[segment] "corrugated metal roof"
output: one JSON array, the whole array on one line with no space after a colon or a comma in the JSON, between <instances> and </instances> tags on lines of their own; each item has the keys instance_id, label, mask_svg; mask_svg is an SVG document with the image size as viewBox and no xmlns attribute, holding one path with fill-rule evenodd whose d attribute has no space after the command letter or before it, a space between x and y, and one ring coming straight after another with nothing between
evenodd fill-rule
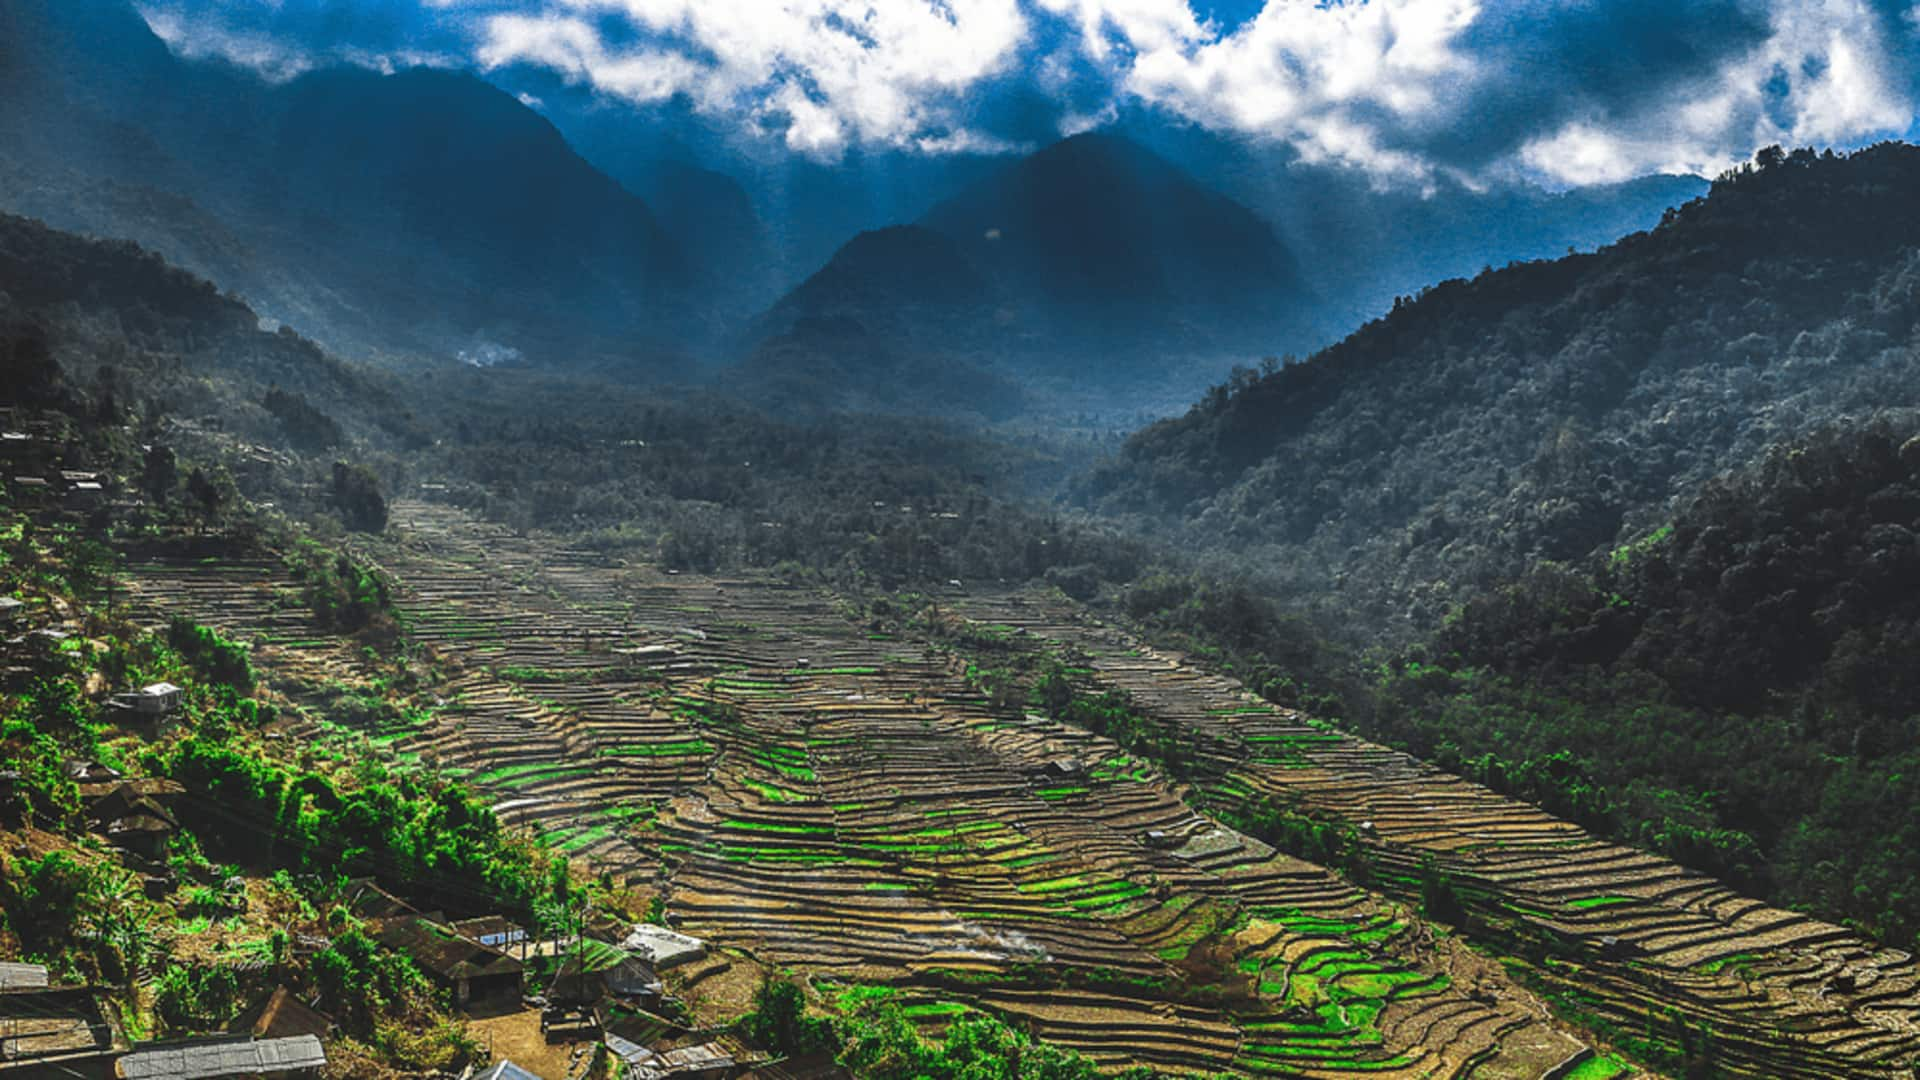
<instances>
[{"instance_id":1,"label":"corrugated metal roof","mask_svg":"<svg viewBox=\"0 0 1920 1080\"><path fill-rule=\"evenodd\" d=\"M18 990L43 989L49 986L48 969L44 965L6 962L0 964L0 990Z\"/></svg>"},{"instance_id":2,"label":"corrugated metal roof","mask_svg":"<svg viewBox=\"0 0 1920 1080\"><path fill-rule=\"evenodd\" d=\"M125 1080L204 1080L320 1068L326 1064L326 1056L319 1039L311 1034L276 1039L254 1040L247 1037L152 1046L135 1050L119 1060L118 1073Z\"/></svg>"}]
</instances>

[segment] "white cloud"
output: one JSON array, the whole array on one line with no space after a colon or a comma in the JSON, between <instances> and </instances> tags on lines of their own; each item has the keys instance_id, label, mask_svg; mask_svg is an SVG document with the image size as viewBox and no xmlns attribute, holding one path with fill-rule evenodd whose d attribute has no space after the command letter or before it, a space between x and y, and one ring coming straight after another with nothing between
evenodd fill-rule
<instances>
[{"instance_id":1,"label":"white cloud","mask_svg":"<svg viewBox=\"0 0 1920 1080\"><path fill-rule=\"evenodd\" d=\"M1461 88L1481 77L1481 68L1456 48L1456 40L1474 21L1480 7L1471 0L1374 0L1368 3L1322 5L1312 0L1271 0L1257 17L1231 34L1193 48L1161 47L1142 52L1127 81L1129 91L1206 124L1291 143L1305 159L1355 165L1377 173L1424 176L1430 168L1416 153L1386 146L1372 117L1388 116L1403 124L1439 126L1459 120L1450 110Z\"/></svg>"},{"instance_id":2,"label":"white cloud","mask_svg":"<svg viewBox=\"0 0 1920 1080\"><path fill-rule=\"evenodd\" d=\"M272 82L288 81L314 68L317 60L304 50L267 34L233 30L211 19L196 17L184 10L149 4L137 8L150 28L174 53L193 60L221 59L247 69Z\"/></svg>"},{"instance_id":3,"label":"white cloud","mask_svg":"<svg viewBox=\"0 0 1920 1080\"><path fill-rule=\"evenodd\" d=\"M463 66L464 60L442 51L413 48L372 48L350 41L301 45L284 36L222 18L220 12L204 10L192 0L148 0L135 6L152 31L176 54L192 60L222 60L248 70L270 83L284 83L321 67L347 65L389 73L415 67L453 68ZM259 6L270 11L278 8L282 0L258 0Z\"/></svg>"},{"instance_id":4,"label":"white cloud","mask_svg":"<svg viewBox=\"0 0 1920 1080\"><path fill-rule=\"evenodd\" d=\"M1120 44L1135 52L1180 48L1201 41L1208 33L1185 0L1035 0L1041 10L1077 21L1085 49L1096 59L1106 59L1113 45Z\"/></svg>"},{"instance_id":5,"label":"white cloud","mask_svg":"<svg viewBox=\"0 0 1920 1080\"><path fill-rule=\"evenodd\" d=\"M490 69L518 62L538 63L620 99L647 104L683 94L708 113L740 113L757 125L780 128L791 150L831 158L855 140L899 145L967 148L986 136L956 136L959 98L976 83L1006 71L1027 36L1027 20L1018 0L767 0L763 3L729 4L689 0L558 0L555 6L536 15L508 14L485 19L479 60ZM648 43L639 46L609 45L589 20L610 14L623 16Z\"/></svg>"},{"instance_id":6,"label":"white cloud","mask_svg":"<svg viewBox=\"0 0 1920 1080\"><path fill-rule=\"evenodd\" d=\"M1769 144L1822 146L1906 133L1915 121L1915 106L1871 9L1860 0L1826 0L1816 3L1779 5L1770 13L1767 36L1759 45L1715 70L1677 84L1672 91L1681 100L1622 115L1577 121L1529 141L1518 155L1525 167L1553 182L1571 185L1616 181L1654 172L1715 174L1749 157L1755 148Z\"/></svg>"},{"instance_id":7,"label":"white cloud","mask_svg":"<svg viewBox=\"0 0 1920 1080\"><path fill-rule=\"evenodd\" d=\"M1528 0L1523 9L1493 0L1268 0L1256 16L1227 28L1196 15L1194 0L394 0L391 8L360 0L359 11L408 12L417 38L489 71L527 63L641 108L675 99L754 138L773 136L794 152L831 160L853 146L879 145L931 154L1014 152L1036 137L1029 113L995 131L993 95L1010 87L1052 103L1051 127L1064 135L1114 122L1131 103L1157 107L1204 126L1288 147L1304 160L1357 167L1377 183L1430 183L1444 174L1471 184L1517 175L1573 186L1662 171L1716 172L1766 143L1844 145L1910 130L1919 8L1881 20L1865 0ZM279 80L340 60L388 70L413 63L452 65L453 57L380 43L317 40L329 0L139 0L155 29L183 55L224 57ZM309 30L274 36L299 6Z\"/></svg>"}]
</instances>

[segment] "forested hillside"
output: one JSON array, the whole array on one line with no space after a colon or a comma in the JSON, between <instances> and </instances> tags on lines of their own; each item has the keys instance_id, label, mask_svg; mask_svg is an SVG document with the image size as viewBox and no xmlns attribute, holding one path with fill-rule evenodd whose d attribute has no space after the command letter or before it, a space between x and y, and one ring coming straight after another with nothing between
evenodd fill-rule
<instances>
[{"instance_id":1,"label":"forested hillside","mask_svg":"<svg viewBox=\"0 0 1920 1080\"><path fill-rule=\"evenodd\" d=\"M1709 196L1670 213L1660 226L1593 254L1515 266L1433 286L1314 358L1239 373L1184 416L1147 428L1082 488L1086 504L1258 567L1357 628L1409 640L1472 595L1541 561L1579 559L1663 524L1675 499L1775 443L1844 417L1911 400L1919 356L1909 344L1918 314L1920 149L1890 143L1844 157L1775 151L1716 182Z\"/></svg>"},{"instance_id":2,"label":"forested hillside","mask_svg":"<svg viewBox=\"0 0 1920 1080\"><path fill-rule=\"evenodd\" d=\"M1687 862L1777 902L1851 918L1903 947L1914 940L1920 903L1919 683L1911 665L1920 637L1920 444L1910 412L1898 423L1845 428L1772 450L1760 464L1702 488L1669 524L1612 552L1591 571L1545 565L1465 606L1431 644L1386 668L1376 696L1355 713L1359 726L1501 790L1523 795L1561 814Z\"/></svg>"}]
</instances>

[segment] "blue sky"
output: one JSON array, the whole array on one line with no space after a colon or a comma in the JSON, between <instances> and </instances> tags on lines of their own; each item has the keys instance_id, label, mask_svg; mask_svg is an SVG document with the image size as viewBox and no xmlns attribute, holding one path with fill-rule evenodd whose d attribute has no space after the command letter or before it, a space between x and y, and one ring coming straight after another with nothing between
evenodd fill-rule
<instances>
[{"instance_id":1,"label":"blue sky","mask_svg":"<svg viewBox=\"0 0 1920 1080\"><path fill-rule=\"evenodd\" d=\"M852 150L882 148L925 154L1025 149L1037 139L1098 126L1129 110L1143 110L1283 148L1300 159L1354 168L1376 183L1426 183L1443 176L1474 185L1518 178L1562 186L1614 181L1655 172L1713 173L1769 143L1847 147L1906 134L1914 127L1920 8L1883 0L1352 0L464 0L137 0L143 15L179 53L229 58L277 80L337 61L387 67L422 63L476 69L508 85L554 78L636 113L690 109L743 143L829 162Z\"/></svg>"}]
</instances>

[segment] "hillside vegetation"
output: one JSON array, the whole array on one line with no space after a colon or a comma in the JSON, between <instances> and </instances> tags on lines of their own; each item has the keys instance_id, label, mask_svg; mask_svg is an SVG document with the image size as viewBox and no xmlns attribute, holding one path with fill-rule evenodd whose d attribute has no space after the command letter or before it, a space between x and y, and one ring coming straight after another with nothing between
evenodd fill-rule
<instances>
[{"instance_id":1,"label":"hillside vegetation","mask_svg":"<svg viewBox=\"0 0 1920 1080\"><path fill-rule=\"evenodd\" d=\"M1592 827L1677 858L1777 902L1847 918L1899 945L1911 945L1920 926L1920 794L1914 787L1920 687L1910 666L1920 635L1920 443L1879 425L1824 434L1773 452L1756 468L1706 486L1669 525L1613 552L1591 572L1546 566L1469 604L1425 647L1386 667L1356 721L1363 730Z\"/></svg>"},{"instance_id":2,"label":"hillside vegetation","mask_svg":"<svg viewBox=\"0 0 1920 1080\"><path fill-rule=\"evenodd\" d=\"M1433 286L1314 358L1240 372L1183 416L1144 429L1081 489L1086 504L1275 575L1298 599L1404 642L1433 627L1459 603L1543 560L1578 560L1664 524L1677 498L1780 441L1911 398L1920 216L1911 194L1920 186L1920 149L1892 143L1843 157L1774 153L1715 182L1710 195L1671 212L1660 226L1593 254L1519 265Z\"/></svg>"}]
</instances>

